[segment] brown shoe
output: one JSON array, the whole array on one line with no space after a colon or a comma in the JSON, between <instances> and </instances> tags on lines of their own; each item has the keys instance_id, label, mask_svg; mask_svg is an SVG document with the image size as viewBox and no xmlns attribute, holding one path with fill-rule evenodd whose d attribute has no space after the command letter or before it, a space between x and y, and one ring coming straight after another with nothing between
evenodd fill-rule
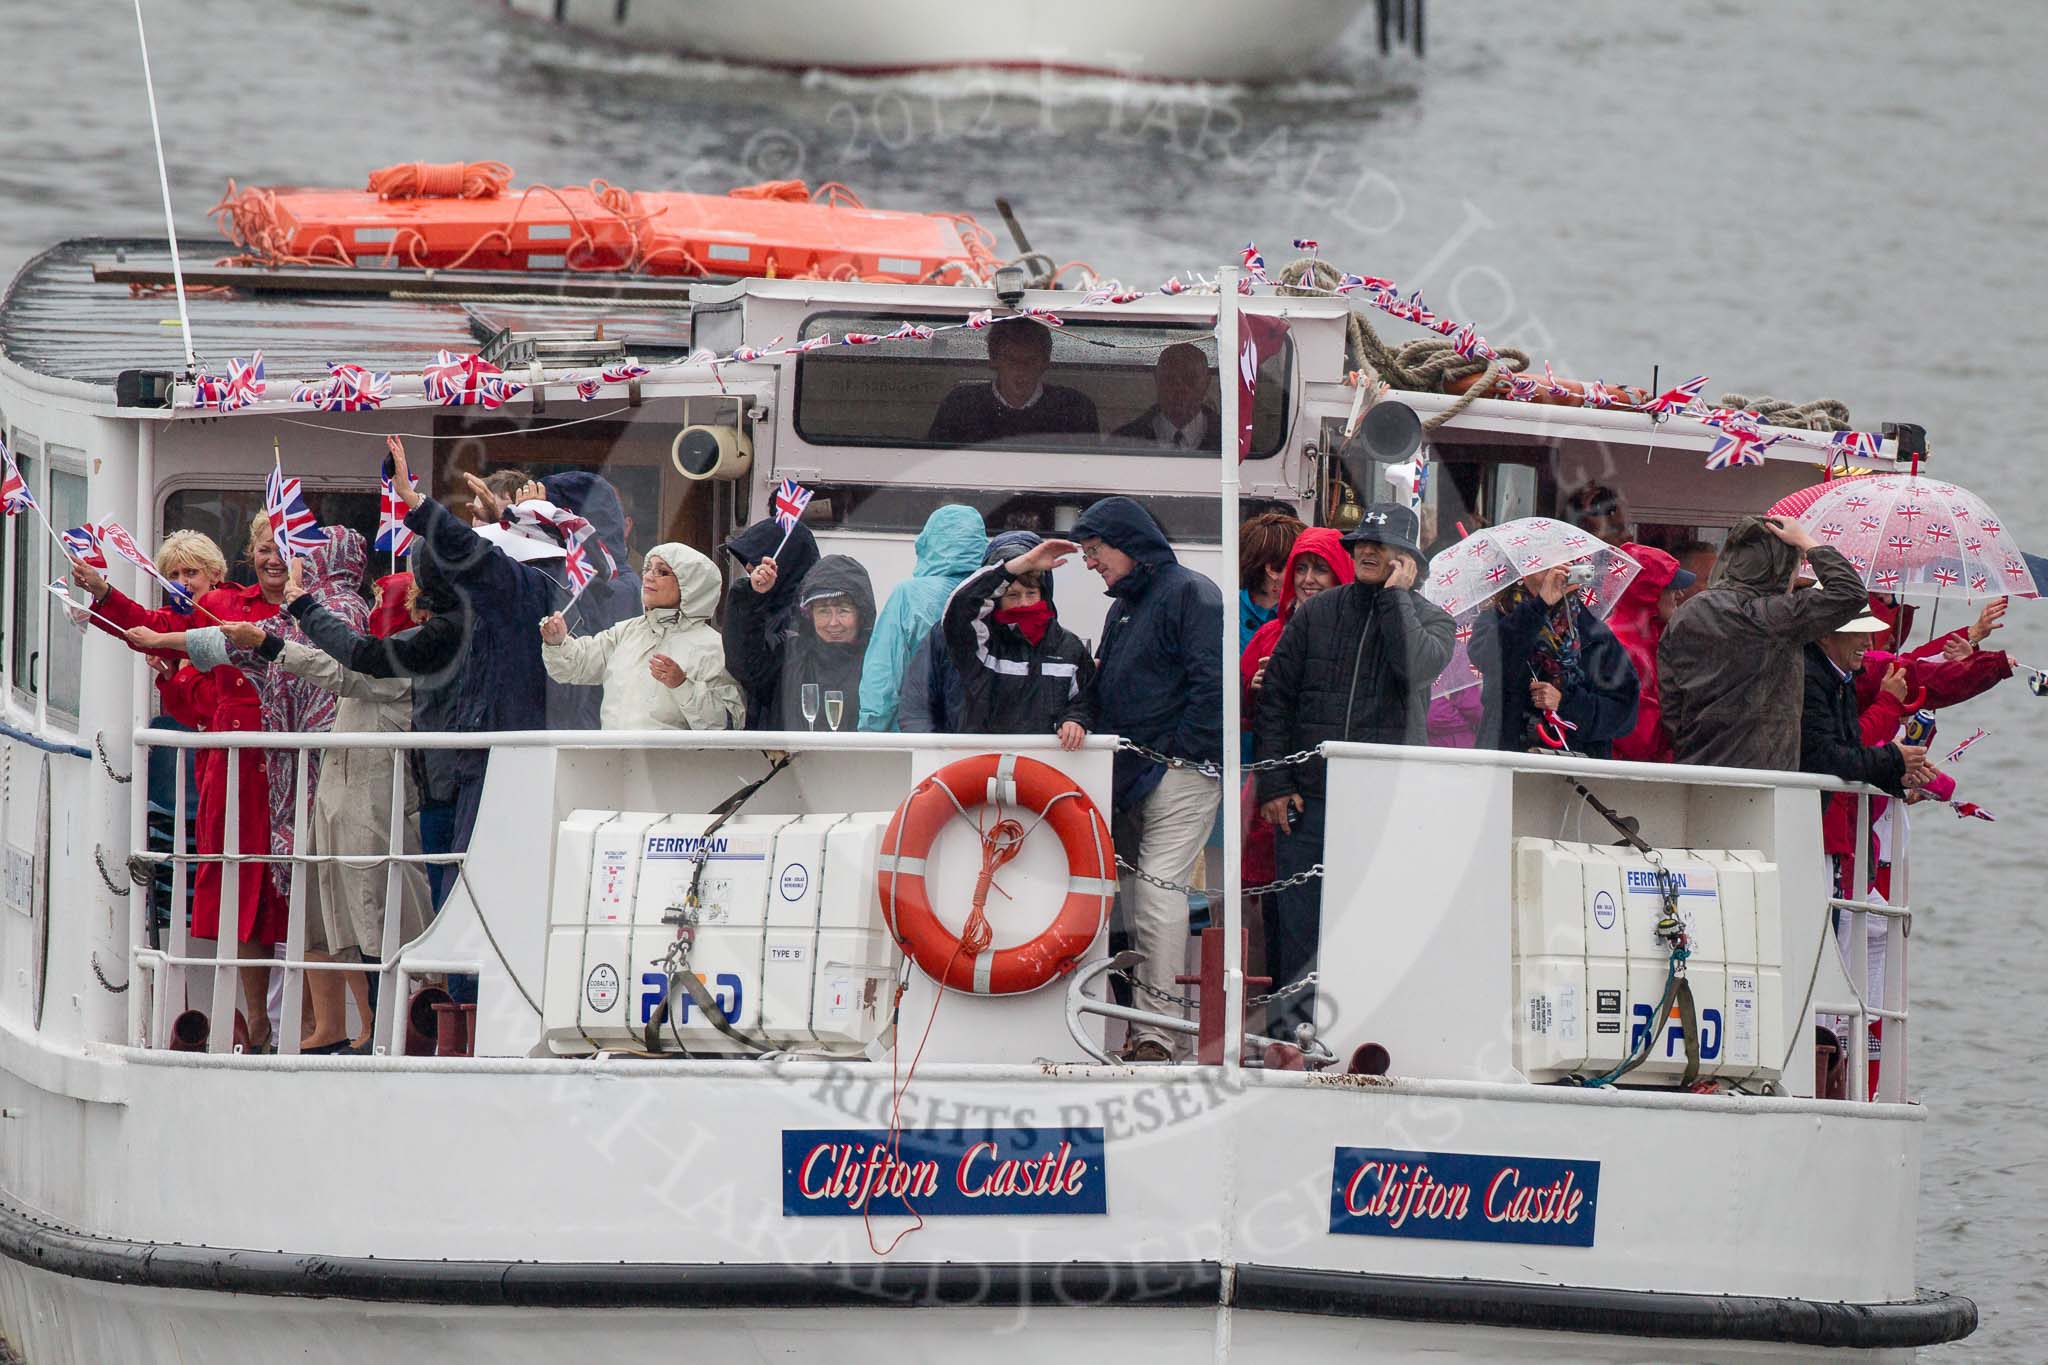
<instances>
[{"instance_id":1,"label":"brown shoe","mask_svg":"<svg viewBox=\"0 0 2048 1365\"><path fill-rule=\"evenodd\" d=\"M1173 1054L1165 1044L1153 1039L1140 1039L1127 1046L1121 1054L1122 1060L1129 1063L1146 1064L1160 1064L1173 1062Z\"/></svg>"}]
</instances>

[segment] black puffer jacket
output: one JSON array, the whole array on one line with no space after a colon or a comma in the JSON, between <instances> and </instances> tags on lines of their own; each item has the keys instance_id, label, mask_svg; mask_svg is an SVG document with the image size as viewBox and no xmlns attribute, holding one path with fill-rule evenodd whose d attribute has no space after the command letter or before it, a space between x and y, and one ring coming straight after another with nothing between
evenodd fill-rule
<instances>
[{"instance_id":1,"label":"black puffer jacket","mask_svg":"<svg viewBox=\"0 0 2048 1365\"><path fill-rule=\"evenodd\" d=\"M1094 663L1082 641L1052 619L1039 643L1034 645L1014 627L994 620L1000 597L1013 580L1003 561L1028 549L1031 542L1002 538L991 549L992 562L968 577L950 596L940 626L962 689L959 732L989 734L1050 734L1068 720L1092 730Z\"/></svg>"},{"instance_id":2,"label":"black puffer jacket","mask_svg":"<svg viewBox=\"0 0 2048 1365\"><path fill-rule=\"evenodd\" d=\"M1109 497L1090 505L1069 535L1077 542L1094 536L1136 560L1135 569L1106 591L1113 600L1097 655L1096 697L1099 729L1175 757L1216 764L1222 758L1222 601L1213 581L1179 564L1163 531L1140 505L1127 497ZM1126 809L1147 798L1165 772L1159 764L1131 752L1118 752L1114 763L1114 802Z\"/></svg>"},{"instance_id":3,"label":"black puffer jacket","mask_svg":"<svg viewBox=\"0 0 2048 1365\"><path fill-rule=\"evenodd\" d=\"M819 561L819 552L810 530L799 522L784 541L783 529L772 517L749 525L721 548L739 565L729 589L722 635L727 670L740 684L747 699L746 729L771 729L768 718L776 709L781 652L796 628L796 595L803 578ZM755 593L746 575L762 558L777 557L778 578L765 599Z\"/></svg>"},{"instance_id":4,"label":"black puffer jacket","mask_svg":"<svg viewBox=\"0 0 2048 1365\"><path fill-rule=\"evenodd\" d=\"M772 699L757 729L800 730L810 728L801 710L801 689L805 683L819 684L821 700L815 728L828 728L822 695L830 690L843 693L842 733L856 729L862 663L877 612L867 570L847 555L829 555L818 560L788 597L790 628L782 634L767 629L756 614L775 600L772 592L765 601L741 583L731 595L723 638L730 672L752 698L758 691ZM823 594L848 596L855 605L859 623L854 641L829 645L817 637L800 601Z\"/></svg>"},{"instance_id":5,"label":"black puffer jacket","mask_svg":"<svg viewBox=\"0 0 2048 1365\"><path fill-rule=\"evenodd\" d=\"M1800 770L1868 784L1902 797L1905 760L1899 749L1890 743L1868 746L1863 743L1854 675L1843 677L1815 642L1804 647L1804 692L1801 719Z\"/></svg>"},{"instance_id":6,"label":"black puffer jacket","mask_svg":"<svg viewBox=\"0 0 2048 1365\"><path fill-rule=\"evenodd\" d=\"M1330 741L1424 744L1431 686L1453 654L1455 629L1451 616L1413 591L1355 583L1318 594L1295 609L1268 663L1258 702L1256 758L1266 762ZM1272 769L1258 773L1258 797L1262 802L1293 794L1319 798L1324 789L1324 764L1314 759L1293 769Z\"/></svg>"}]
</instances>

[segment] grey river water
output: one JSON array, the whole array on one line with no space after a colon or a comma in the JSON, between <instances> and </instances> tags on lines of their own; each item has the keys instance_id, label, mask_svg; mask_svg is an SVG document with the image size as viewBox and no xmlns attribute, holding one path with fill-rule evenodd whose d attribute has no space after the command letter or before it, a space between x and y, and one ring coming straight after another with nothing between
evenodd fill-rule
<instances>
[{"instance_id":1,"label":"grey river water","mask_svg":"<svg viewBox=\"0 0 2048 1365\"><path fill-rule=\"evenodd\" d=\"M1429 58L1382 69L1364 45L1304 57L1300 82L1262 93L963 76L882 82L802 80L587 46L500 24L497 7L465 0L152 0L152 49L180 227L196 235L225 182L352 184L384 162L499 157L528 179L716 190L769 175L845 181L876 206L988 208L996 193L1010 194L1039 245L1140 285L1225 260L1249 237L1283 260L1290 237L1317 237L1327 258L1424 288L1435 307L1556 360L1559 373L1632 382L1709 372L1711 391L1842 397L1865 426L1889 417L1923 422L1943 472L1984 494L2039 550L2048 546L2048 492L2030 406L2048 305L2035 253L2047 240L2048 8L2037 4L1731 0L1434 5ZM1923 817L1914 872L1913 1090L1926 1105L1919 1280L1976 1298L1984 1324L1950 1359L2040 1361L2048 1328L2048 1105L2028 1077L2048 1056L2030 998L2048 972L2040 773L2048 766L2048 705L2014 682L1967 713L1992 736L1970 755L1967 792L2002 816L1996 825ZM0 279L58 237L161 232L131 8L120 0L0 1ZM2048 605L2016 603L2002 641L2021 658L2048 665ZM1689 1187L1682 1160L1672 1168L1672 1237L1690 1201L1744 1199L1745 1191Z\"/></svg>"}]
</instances>

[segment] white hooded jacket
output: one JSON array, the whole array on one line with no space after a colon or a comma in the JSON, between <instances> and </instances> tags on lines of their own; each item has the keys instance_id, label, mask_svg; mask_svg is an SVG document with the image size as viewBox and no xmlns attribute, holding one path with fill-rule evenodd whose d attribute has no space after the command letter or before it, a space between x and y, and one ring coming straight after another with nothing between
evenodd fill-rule
<instances>
[{"instance_id":1,"label":"white hooded jacket","mask_svg":"<svg viewBox=\"0 0 2048 1365\"><path fill-rule=\"evenodd\" d=\"M542 644L542 660L549 677L562 684L603 684L601 724L604 729L724 729L742 726L746 707L739 685L726 671L721 637L709 621L722 586L717 570L707 557L677 542L655 545L645 556L643 567L660 558L676 575L680 591L680 607L649 609L594 636L566 639L559 645ZM655 654L666 654L684 671L686 681L672 689L655 680L649 668Z\"/></svg>"}]
</instances>

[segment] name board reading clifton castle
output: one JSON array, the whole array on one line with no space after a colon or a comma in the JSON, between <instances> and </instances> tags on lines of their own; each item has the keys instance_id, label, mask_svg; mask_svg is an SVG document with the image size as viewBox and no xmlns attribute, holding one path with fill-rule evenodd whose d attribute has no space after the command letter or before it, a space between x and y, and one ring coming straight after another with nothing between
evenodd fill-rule
<instances>
[{"instance_id":1,"label":"name board reading clifton castle","mask_svg":"<svg viewBox=\"0 0 2048 1365\"><path fill-rule=\"evenodd\" d=\"M783 1215L803 1217L837 1217L915 1213L926 1216L1105 1215L1104 1131L1100 1126L1051 1129L1007 1128L903 1131L893 1143L888 1131L875 1129L784 1130L782 1135Z\"/></svg>"},{"instance_id":2,"label":"name board reading clifton castle","mask_svg":"<svg viewBox=\"0 0 2048 1365\"><path fill-rule=\"evenodd\" d=\"M1587 1247L1594 1244L1600 1162L1594 1161L1341 1147L1335 1149L1331 1194L1330 1232L1334 1234Z\"/></svg>"}]
</instances>

